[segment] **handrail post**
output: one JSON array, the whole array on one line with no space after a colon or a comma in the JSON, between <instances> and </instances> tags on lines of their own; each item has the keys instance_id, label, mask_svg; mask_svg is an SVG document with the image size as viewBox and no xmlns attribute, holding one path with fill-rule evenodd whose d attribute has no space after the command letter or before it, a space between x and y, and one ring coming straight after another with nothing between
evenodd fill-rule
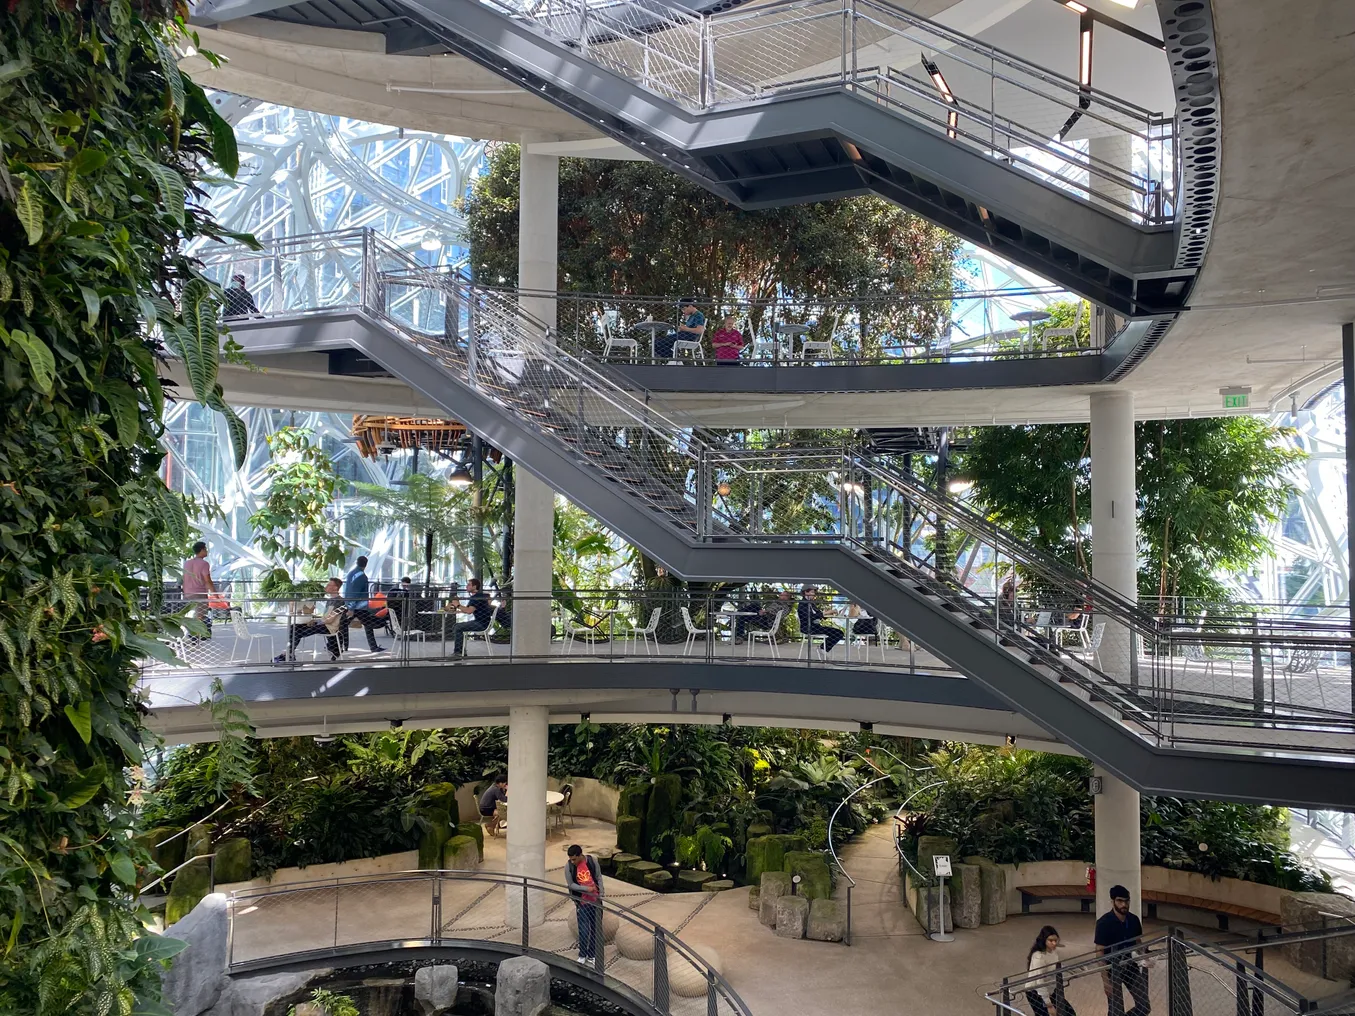
<instances>
[{"instance_id":1,"label":"handrail post","mask_svg":"<svg viewBox=\"0 0 1355 1016\"><path fill-rule=\"evenodd\" d=\"M441 878L439 874L434 874L432 881L432 887L430 913L431 919L430 940L436 943L440 942L441 936Z\"/></svg>"},{"instance_id":2,"label":"handrail post","mask_svg":"<svg viewBox=\"0 0 1355 1016\"><path fill-rule=\"evenodd\" d=\"M995 1005L997 1016L1006 1016L1006 1012L1010 1010L1012 996L1009 984L1009 977L1004 977L1002 981L1001 996L1001 1005Z\"/></svg>"},{"instance_id":3,"label":"handrail post","mask_svg":"<svg viewBox=\"0 0 1355 1016\"><path fill-rule=\"evenodd\" d=\"M710 21L707 16L701 16L699 35L698 76L698 101L700 108L705 109L710 105L711 99L713 72L713 67L711 59Z\"/></svg>"},{"instance_id":4,"label":"handrail post","mask_svg":"<svg viewBox=\"0 0 1355 1016\"><path fill-rule=\"evenodd\" d=\"M719 1016L718 996L717 992L715 975L714 970L708 967L706 972L707 976L707 1016Z\"/></svg>"},{"instance_id":5,"label":"handrail post","mask_svg":"<svg viewBox=\"0 0 1355 1016\"><path fill-rule=\"evenodd\" d=\"M858 51L857 28L857 0L849 0L850 8L849 16L850 26L851 74L851 81L855 83L858 73Z\"/></svg>"},{"instance_id":6,"label":"handrail post","mask_svg":"<svg viewBox=\"0 0 1355 1016\"><path fill-rule=\"evenodd\" d=\"M852 917L852 885L849 883L847 887L846 898L846 918L845 925L844 944L849 947L852 945L851 937Z\"/></svg>"},{"instance_id":7,"label":"handrail post","mask_svg":"<svg viewBox=\"0 0 1355 1016\"><path fill-rule=\"evenodd\" d=\"M478 337L476 306L474 287L470 288L468 304L468 330L466 339L467 347L467 383L473 389L477 388L478 359L477 355Z\"/></svg>"},{"instance_id":8,"label":"handrail post","mask_svg":"<svg viewBox=\"0 0 1355 1016\"><path fill-rule=\"evenodd\" d=\"M522 882L521 915L521 946L524 952L529 948L529 925L530 921L528 889L528 878L523 875Z\"/></svg>"},{"instance_id":9,"label":"handrail post","mask_svg":"<svg viewBox=\"0 0 1355 1016\"><path fill-rule=\"evenodd\" d=\"M848 81L848 56L851 14L852 10L850 4L852 0L842 0L842 10L843 18L841 44L841 77L844 84Z\"/></svg>"},{"instance_id":10,"label":"handrail post","mask_svg":"<svg viewBox=\"0 0 1355 1016\"><path fill-rule=\"evenodd\" d=\"M662 927L656 925L654 929L653 968L654 995L653 1002L655 1009L664 1016L668 1016L670 1009L670 1000L667 964L667 946Z\"/></svg>"},{"instance_id":11,"label":"handrail post","mask_svg":"<svg viewBox=\"0 0 1355 1016\"><path fill-rule=\"evenodd\" d=\"M371 270L370 245L370 229L365 227L361 230L361 266L359 274L359 294L361 307L365 310L370 308L370 280L369 275Z\"/></svg>"}]
</instances>

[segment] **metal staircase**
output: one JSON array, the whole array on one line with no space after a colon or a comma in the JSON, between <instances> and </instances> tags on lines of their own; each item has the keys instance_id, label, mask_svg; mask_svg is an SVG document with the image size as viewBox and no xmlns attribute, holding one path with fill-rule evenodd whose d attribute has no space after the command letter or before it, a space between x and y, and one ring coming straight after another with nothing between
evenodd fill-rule
<instances>
[{"instance_id":1,"label":"metal staircase","mask_svg":"<svg viewBox=\"0 0 1355 1016\"><path fill-rule=\"evenodd\" d=\"M521 311L510 295L478 288L456 274L426 268L368 233L294 239L265 252L229 251L207 260L212 272L281 279L287 298L276 304L283 315L235 324L234 331L261 337L302 328L320 347L346 345L360 350L671 570L692 580L737 577L751 581L820 581L838 589L1073 747L1146 792L1336 806L1355 804L1355 783L1349 776L1355 729L1348 709L1278 695L1262 681L1248 695L1220 692L1208 676L1183 665L1176 651L1205 637L1154 617L1121 596L1046 557L986 520L860 449L737 447L649 404L644 391L623 388L614 377L554 347L548 327ZM1015 567L1109 629L1100 656L1118 646L1127 659L1103 670L1095 654L1070 651L972 581L980 570L999 575ZM1349 629L1226 633L1246 659L1287 644L1349 652ZM430 307L443 327L430 329Z\"/></svg>"},{"instance_id":2,"label":"metal staircase","mask_svg":"<svg viewBox=\"0 0 1355 1016\"><path fill-rule=\"evenodd\" d=\"M269 19L386 34L387 52L453 52L466 57L576 115L598 130L747 209L875 192L1130 319L1173 315L1183 307L1195 272L1179 256L1185 210L1177 196L1181 157L1176 121L961 34L886 0L786 0L704 14L661 0L370 0L360 21L336 8L320 17L315 4L268 2L262 8ZM239 15L209 0L197 6L196 20L212 24ZM1112 159L1093 153L1092 145L1110 142L1124 154Z\"/></svg>"}]
</instances>

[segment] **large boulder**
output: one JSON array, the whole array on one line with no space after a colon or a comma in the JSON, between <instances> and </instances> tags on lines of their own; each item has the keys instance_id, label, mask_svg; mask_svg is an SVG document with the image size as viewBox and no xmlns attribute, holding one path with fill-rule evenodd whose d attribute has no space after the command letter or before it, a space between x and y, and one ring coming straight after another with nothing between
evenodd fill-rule
<instances>
[{"instance_id":1,"label":"large boulder","mask_svg":"<svg viewBox=\"0 0 1355 1016\"><path fill-rule=\"evenodd\" d=\"M977 861L980 871L980 925L993 925L1003 923L1007 918L1007 882L1005 869L984 857Z\"/></svg>"},{"instance_id":2,"label":"large boulder","mask_svg":"<svg viewBox=\"0 0 1355 1016\"><path fill-rule=\"evenodd\" d=\"M165 920L167 925L175 923L187 916L211 891L212 887L211 858L198 857L182 867L174 877L166 903Z\"/></svg>"},{"instance_id":3,"label":"large boulder","mask_svg":"<svg viewBox=\"0 0 1355 1016\"><path fill-rule=\"evenodd\" d=\"M451 836L451 827L449 814L445 809L429 808L420 813L428 824L420 840L418 848L418 867L422 870L435 870L441 867L443 847Z\"/></svg>"},{"instance_id":4,"label":"large boulder","mask_svg":"<svg viewBox=\"0 0 1355 1016\"><path fill-rule=\"evenodd\" d=\"M804 938L810 910L811 901L801 896L791 896L787 895L777 898L775 908L775 934L779 937L797 939Z\"/></svg>"},{"instance_id":5,"label":"large boulder","mask_svg":"<svg viewBox=\"0 0 1355 1016\"><path fill-rule=\"evenodd\" d=\"M653 891L666 893L672 890L674 886L674 880L671 872L661 868L651 871L644 876L643 883L644 887Z\"/></svg>"},{"instance_id":6,"label":"large boulder","mask_svg":"<svg viewBox=\"0 0 1355 1016\"><path fill-rule=\"evenodd\" d=\"M1322 971L1322 957L1325 949L1327 978L1349 983L1355 975L1355 935L1286 945L1282 950L1286 960L1303 972L1321 976ZM1325 914L1355 918L1355 901L1341 895L1320 893L1284 893L1281 898L1281 917L1285 931L1319 931L1323 926ZM1337 918L1326 917L1326 925L1335 927L1350 923Z\"/></svg>"},{"instance_id":7,"label":"large boulder","mask_svg":"<svg viewBox=\"0 0 1355 1016\"><path fill-rule=\"evenodd\" d=\"M544 962L528 956L516 956L503 960L499 965L496 979L495 998L495 1016L534 1016L550 1002L550 970Z\"/></svg>"},{"instance_id":8,"label":"large boulder","mask_svg":"<svg viewBox=\"0 0 1355 1016\"><path fill-rule=\"evenodd\" d=\"M456 834L460 836L469 836L475 840L477 849L477 859L482 862L484 858L484 827L478 822L463 822L456 825Z\"/></svg>"},{"instance_id":9,"label":"large boulder","mask_svg":"<svg viewBox=\"0 0 1355 1016\"><path fill-rule=\"evenodd\" d=\"M749 909L756 912L760 910L760 886L751 886L749 889L748 902Z\"/></svg>"},{"instance_id":10,"label":"large boulder","mask_svg":"<svg viewBox=\"0 0 1355 1016\"><path fill-rule=\"evenodd\" d=\"M592 854L597 860L603 875L611 875L615 873L615 865L614 858L619 852L618 848L607 846L600 847L587 847L584 852Z\"/></svg>"},{"instance_id":11,"label":"large boulder","mask_svg":"<svg viewBox=\"0 0 1355 1016\"><path fill-rule=\"evenodd\" d=\"M242 837L232 837L218 842L215 847L214 872L216 884L227 884L248 881L252 873L252 848L249 840Z\"/></svg>"},{"instance_id":12,"label":"large boulder","mask_svg":"<svg viewBox=\"0 0 1355 1016\"><path fill-rule=\"evenodd\" d=\"M918 870L927 877L932 877L934 869L933 862L933 857L937 855L946 855L951 857L953 862L958 861L958 843L954 837L924 835L918 837Z\"/></svg>"},{"instance_id":13,"label":"large boulder","mask_svg":"<svg viewBox=\"0 0 1355 1016\"><path fill-rule=\"evenodd\" d=\"M981 923L981 866L961 863L953 865L953 876L950 882L951 896L955 910L952 919L955 926L961 928L978 928Z\"/></svg>"},{"instance_id":14,"label":"large boulder","mask_svg":"<svg viewBox=\"0 0 1355 1016\"><path fill-rule=\"evenodd\" d=\"M618 818L616 826L617 848L622 854L629 854L641 856L645 853L644 834L644 822L641 818L627 815Z\"/></svg>"},{"instance_id":15,"label":"large boulder","mask_svg":"<svg viewBox=\"0 0 1355 1016\"><path fill-rule=\"evenodd\" d=\"M654 778L647 804L645 823L645 839L648 852L652 857L655 845L666 841L664 860L671 860L674 836L670 835L664 840L666 834L675 834L680 820L679 807L682 789L681 778L674 774L663 774Z\"/></svg>"},{"instance_id":16,"label":"large boulder","mask_svg":"<svg viewBox=\"0 0 1355 1016\"><path fill-rule=\"evenodd\" d=\"M414 981L414 991L415 1001L423 1016L445 1016L455 1004L459 985L459 975L458 966L451 964L439 964L422 967L416 971Z\"/></svg>"},{"instance_id":17,"label":"large boulder","mask_svg":"<svg viewBox=\"0 0 1355 1016\"><path fill-rule=\"evenodd\" d=\"M796 893L809 899L824 899L832 897L832 878L826 854L810 851L790 851L785 854L783 861L783 870L792 876L792 882L797 874L801 880Z\"/></svg>"},{"instance_id":18,"label":"large boulder","mask_svg":"<svg viewBox=\"0 0 1355 1016\"><path fill-rule=\"evenodd\" d=\"M447 813L449 824L454 827L460 824L459 805L456 799L456 786L448 782L427 785L423 788L425 797L430 807Z\"/></svg>"},{"instance_id":19,"label":"large boulder","mask_svg":"<svg viewBox=\"0 0 1355 1016\"><path fill-rule=\"evenodd\" d=\"M155 864L164 872L170 871L183 862L186 843L186 837L177 834L181 831L171 825L148 830L137 837L137 841L149 851Z\"/></svg>"},{"instance_id":20,"label":"large boulder","mask_svg":"<svg viewBox=\"0 0 1355 1016\"><path fill-rule=\"evenodd\" d=\"M930 934L952 931L954 926L953 919L953 908L950 901L951 884L947 884L944 889L946 897L944 929L941 925L941 894L942 890L940 886L918 887L918 910L917 917L926 932Z\"/></svg>"},{"instance_id":21,"label":"large boulder","mask_svg":"<svg viewBox=\"0 0 1355 1016\"><path fill-rule=\"evenodd\" d=\"M170 968L161 974L165 1002L177 1016L198 1016L215 1005L227 983L228 899L224 894L211 894L180 919L170 923L166 933L169 937L184 941L188 945L172 959Z\"/></svg>"},{"instance_id":22,"label":"large boulder","mask_svg":"<svg viewBox=\"0 0 1355 1016\"><path fill-rule=\"evenodd\" d=\"M672 993L682 997L697 998L707 995L708 979L704 969L699 967L682 955L671 950L667 956L669 989ZM717 973L722 971L722 962L717 950L702 944L693 946L693 950L706 965Z\"/></svg>"},{"instance_id":23,"label":"large boulder","mask_svg":"<svg viewBox=\"0 0 1355 1016\"><path fill-rule=\"evenodd\" d=\"M203 1016L261 1016L270 1011L286 1010L285 1003L309 994L306 989L315 982L322 981L331 974L332 970L322 969L231 978L216 1005ZM302 1006L298 1004L296 1013L300 1016ZM185 1015L176 1011L176 1016Z\"/></svg>"},{"instance_id":24,"label":"large boulder","mask_svg":"<svg viewBox=\"0 0 1355 1016\"><path fill-rule=\"evenodd\" d=\"M837 942L843 941L846 928L845 906L834 899L811 899L805 937L814 941Z\"/></svg>"},{"instance_id":25,"label":"large boulder","mask_svg":"<svg viewBox=\"0 0 1355 1016\"><path fill-rule=\"evenodd\" d=\"M760 923L773 928L776 922L776 908L778 899L790 892L790 876L787 872L763 872L758 890L758 909Z\"/></svg>"},{"instance_id":26,"label":"large boulder","mask_svg":"<svg viewBox=\"0 0 1355 1016\"><path fill-rule=\"evenodd\" d=\"M661 869L661 865L655 862L641 860L630 863L618 868L616 877L633 885L644 886L646 876Z\"/></svg>"},{"instance_id":27,"label":"large boulder","mask_svg":"<svg viewBox=\"0 0 1355 1016\"><path fill-rule=\"evenodd\" d=\"M693 892L700 891L708 883L716 880L716 875L712 872L689 870L683 870L678 873L675 888L681 892Z\"/></svg>"},{"instance_id":28,"label":"large boulder","mask_svg":"<svg viewBox=\"0 0 1355 1016\"><path fill-rule=\"evenodd\" d=\"M771 835L774 831L771 825L761 822L757 822L748 825L746 832L746 838L749 840L764 836Z\"/></svg>"},{"instance_id":29,"label":"large boulder","mask_svg":"<svg viewBox=\"0 0 1355 1016\"><path fill-rule=\"evenodd\" d=\"M473 871L479 869L480 859L479 847L472 836L456 835L447 840L443 849L442 869L454 871Z\"/></svg>"},{"instance_id":30,"label":"large boulder","mask_svg":"<svg viewBox=\"0 0 1355 1016\"><path fill-rule=\"evenodd\" d=\"M804 837L796 835L774 834L749 838L746 849L747 881L758 885L763 872L782 870L786 853L805 850L807 845Z\"/></svg>"}]
</instances>

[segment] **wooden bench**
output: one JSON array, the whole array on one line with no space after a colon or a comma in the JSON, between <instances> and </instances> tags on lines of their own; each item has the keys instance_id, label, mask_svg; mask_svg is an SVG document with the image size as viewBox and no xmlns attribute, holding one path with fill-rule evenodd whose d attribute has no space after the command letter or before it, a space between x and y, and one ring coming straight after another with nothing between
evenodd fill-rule
<instances>
[{"instance_id":1,"label":"wooden bench","mask_svg":"<svg viewBox=\"0 0 1355 1016\"><path fill-rule=\"evenodd\" d=\"M1265 926L1278 926L1282 924L1280 915L1256 909L1199 897L1151 890L1143 891L1142 899L1146 907L1146 917L1156 920L1158 903L1203 910L1215 914L1220 930L1228 930L1230 917L1239 917ZM1031 905L1050 899L1078 899L1081 905L1081 912L1090 914L1094 896L1085 886L1059 885L1032 886L1018 887L1022 900L1022 914L1029 914Z\"/></svg>"}]
</instances>

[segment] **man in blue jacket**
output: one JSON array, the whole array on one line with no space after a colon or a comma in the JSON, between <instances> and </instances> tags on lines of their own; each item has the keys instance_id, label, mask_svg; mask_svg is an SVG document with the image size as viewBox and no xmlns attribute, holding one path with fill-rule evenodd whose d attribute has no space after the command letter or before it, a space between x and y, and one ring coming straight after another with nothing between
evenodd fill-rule
<instances>
[{"instance_id":1,"label":"man in blue jacket","mask_svg":"<svg viewBox=\"0 0 1355 1016\"><path fill-rule=\"evenodd\" d=\"M355 568L346 575L344 585L344 596L350 609L350 615L361 623L367 638L369 650L373 653L384 652L383 648L376 641L375 628L385 624L369 606L369 581L365 571L369 559L365 555L358 557Z\"/></svg>"}]
</instances>

